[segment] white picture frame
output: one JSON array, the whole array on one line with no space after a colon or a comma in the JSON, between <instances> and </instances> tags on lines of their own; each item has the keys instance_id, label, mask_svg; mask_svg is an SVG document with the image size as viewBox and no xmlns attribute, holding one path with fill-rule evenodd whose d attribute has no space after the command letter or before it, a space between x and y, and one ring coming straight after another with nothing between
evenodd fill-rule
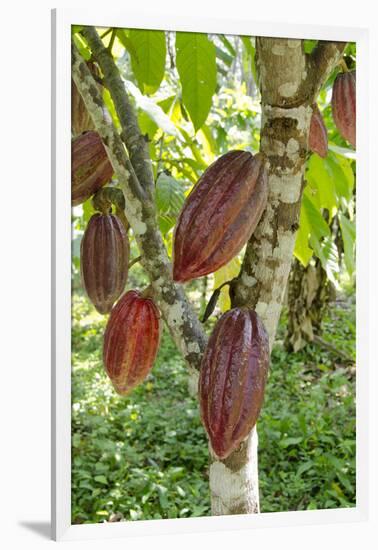
<instances>
[{"instance_id":1,"label":"white picture frame","mask_svg":"<svg viewBox=\"0 0 378 550\"><path fill-rule=\"evenodd\" d=\"M92 8L87 10L77 9L52 10L52 251L52 535L55 540L105 539L129 536L238 529L364 521L368 514L368 429L369 347L367 326L369 297L367 284L357 277L357 501L356 508L230 516L76 525L71 525L71 191L70 186L71 146L71 25L92 25L96 26L190 31L259 36L317 39L356 42L358 62L357 93L357 139L358 143L357 181L365 184L357 186L357 211L364 214L357 215L357 272L367 274L369 270L369 231L368 138L368 69L369 37L367 29L255 22L250 19L228 20L224 18L205 19L200 17L180 18L173 16L149 16L141 12Z\"/></svg>"}]
</instances>

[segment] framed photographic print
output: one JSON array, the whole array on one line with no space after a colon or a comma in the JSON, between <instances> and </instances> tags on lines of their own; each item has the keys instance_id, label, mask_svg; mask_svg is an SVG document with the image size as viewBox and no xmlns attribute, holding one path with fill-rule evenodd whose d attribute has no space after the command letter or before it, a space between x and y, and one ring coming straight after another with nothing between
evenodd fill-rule
<instances>
[{"instance_id":1,"label":"framed photographic print","mask_svg":"<svg viewBox=\"0 0 378 550\"><path fill-rule=\"evenodd\" d=\"M108 11L53 11L53 466L52 494L54 538L61 540L116 537L139 534L352 521L364 519L367 509L367 332L360 332L360 321L367 317L368 291L356 275L367 271L368 186L367 169L367 131L359 122L362 111L367 119L367 70L368 34L364 29L299 26L240 21L162 18Z\"/></svg>"}]
</instances>

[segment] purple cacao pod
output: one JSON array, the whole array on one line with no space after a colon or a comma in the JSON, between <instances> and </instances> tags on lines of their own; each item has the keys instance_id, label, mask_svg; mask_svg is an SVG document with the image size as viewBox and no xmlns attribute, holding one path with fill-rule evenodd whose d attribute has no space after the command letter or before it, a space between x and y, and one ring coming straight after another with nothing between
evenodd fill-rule
<instances>
[{"instance_id":1,"label":"purple cacao pod","mask_svg":"<svg viewBox=\"0 0 378 550\"><path fill-rule=\"evenodd\" d=\"M90 131L82 134L72 141L72 165L71 170L72 192L72 204L77 205L83 203L102 187L110 181L113 175L113 168L109 160L104 146L98 132Z\"/></svg>"},{"instance_id":2,"label":"purple cacao pod","mask_svg":"<svg viewBox=\"0 0 378 550\"><path fill-rule=\"evenodd\" d=\"M254 231L266 206L268 194L268 175L265 161L261 153L255 156L245 151L230 151L212 164L203 174L188 197L181 212L174 232L173 267L173 277L175 281L184 282L213 272L229 262L242 248Z\"/></svg>"},{"instance_id":3,"label":"purple cacao pod","mask_svg":"<svg viewBox=\"0 0 378 550\"><path fill-rule=\"evenodd\" d=\"M234 308L223 314L217 323L209 339L201 364L199 387L201 418L210 440L212 448L219 458L224 459L234 451L255 425L262 406L269 365L269 339L262 322L254 311L243 308Z\"/></svg>"},{"instance_id":4,"label":"purple cacao pod","mask_svg":"<svg viewBox=\"0 0 378 550\"><path fill-rule=\"evenodd\" d=\"M349 142L355 149L356 145L356 78L355 71L340 73L336 78L333 85L332 96L332 113L335 124L343 138Z\"/></svg>"},{"instance_id":5,"label":"purple cacao pod","mask_svg":"<svg viewBox=\"0 0 378 550\"><path fill-rule=\"evenodd\" d=\"M124 291L128 273L129 251L129 243L127 233L123 225L117 216L111 214L107 215L96 213L90 219L81 242L81 274L83 285L92 303L101 314L109 313L114 303Z\"/></svg>"},{"instance_id":6,"label":"purple cacao pod","mask_svg":"<svg viewBox=\"0 0 378 550\"><path fill-rule=\"evenodd\" d=\"M105 369L116 391L122 395L126 395L146 378L152 367L157 354L160 338L160 316L157 307L150 298L145 298L138 292L133 290L126 293L113 308L107 324L104 338L103 357Z\"/></svg>"},{"instance_id":7,"label":"purple cacao pod","mask_svg":"<svg viewBox=\"0 0 378 550\"><path fill-rule=\"evenodd\" d=\"M309 147L312 152L317 153L321 157L326 157L328 152L328 137L326 128L321 114L316 104L313 107L313 113L311 119L309 135Z\"/></svg>"}]
</instances>

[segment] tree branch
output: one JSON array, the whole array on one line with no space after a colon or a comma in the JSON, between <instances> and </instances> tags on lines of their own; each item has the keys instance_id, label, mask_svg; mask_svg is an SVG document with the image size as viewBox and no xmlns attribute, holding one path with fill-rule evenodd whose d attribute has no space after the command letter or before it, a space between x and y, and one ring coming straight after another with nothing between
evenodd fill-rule
<instances>
[{"instance_id":1,"label":"tree branch","mask_svg":"<svg viewBox=\"0 0 378 550\"><path fill-rule=\"evenodd\" d=\"M122 142L113 124L103 117L104 104L97 86L85 62L73 44L72 51L72 76L94 123L96 129L103 141L117 177L125 195L125 213L133 232L142 255L142 264L150 278L155 298L175 342L190 367L198 370L206 342L206 336L196 315L186 298L181 286L174 283L172 279L172 270L156 219L155 204L142 188ZM118 83L110 80L108 84L110 92L113 98L113 83L116 89L115 94L120 94Z\"/></svg>"},{"instance_id":2,"label":"tree branch","mask_svg":"<svg viewBox=\"0 0 378 550\"><path fill-rule=\"evenodd\" d=\"M308 68L307 75L304 86L308 91L310 97L315 101L322 86L331 72L339 61L347 43L341 42L320 41L307 59L307 66Z\"/></svg>"},{"instance_id":3,"label":"tree branch","mask_svg":"<svg viewBox=\"0 0 378 550\"><path fill-rule=\"evenodd\" d=\"M153 196L154 184L154 180L151 162L148 149L148 145L145 139L140 132L136 115L132 104L128 96L125 91L125 87L117 67L110 52L104 45L102 41L94 27L84 27L81 33L83 35L92 51L92 54L99 64L104 75L104 83L111 93L115 108L122 127L122 132L121 136L126 146L130 156L130 160L136 175L143 188L147 190L150 196Z\"/></svg>"}]
</instances>

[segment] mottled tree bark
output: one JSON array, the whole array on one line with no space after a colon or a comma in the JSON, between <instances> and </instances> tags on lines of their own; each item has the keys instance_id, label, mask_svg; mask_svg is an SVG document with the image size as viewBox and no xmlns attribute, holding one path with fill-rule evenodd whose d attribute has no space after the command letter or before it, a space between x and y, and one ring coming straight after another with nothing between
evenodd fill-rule
<instances>
[{"instance_id":1,"label":"mottled tree bark","mask_svg":"<svg viewBox=\"0 0 378 550\"><path fill-rule=\"evenodd\" d=\"M344 45L322 42L310 57L305 56L300 40L257 38L258 65L260 73L262 101L261 151L266 155L270 168L270 194L267 208L255 233L248 244L240 275L231 290L233 305L254 307L265 323L272 347L290 267L299 213L312 103L324 79L337 61ZM75 83L105 144L110 160L127 199L125 212L142 254L142 263L150 278L156 299L176 344L186 360L191 371L196 373L193 386L197 386L198 371L206 340L203 330L180 285L172 281L172 269L156 221L156 213L150 164L131 104L111 55L104 47L94 28L85 28L84 35L104 75L104 79L113 99L122 130L121 139L113 125L103 118L104 105L92 75L77 50L73 46L72 72ZM221 461L210 451L210 486L213 515L259 512L257 453L257 433L255 428L250 435L230 457Z\"/></svg>"}]
</instances>

